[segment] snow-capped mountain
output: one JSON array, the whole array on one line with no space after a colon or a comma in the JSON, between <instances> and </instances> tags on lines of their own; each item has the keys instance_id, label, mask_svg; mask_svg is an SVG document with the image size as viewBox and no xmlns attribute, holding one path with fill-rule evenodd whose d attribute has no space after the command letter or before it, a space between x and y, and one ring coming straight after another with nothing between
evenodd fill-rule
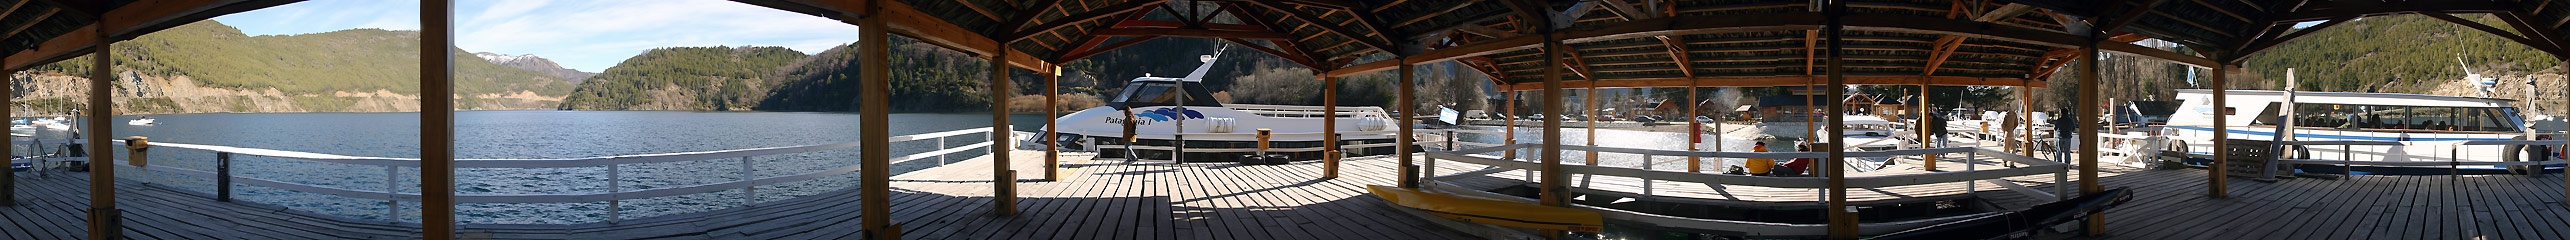
<instances>
[{"instance_id":1,"label":"snow-capped mountain","mask_svg":"<svg viewBox=\"0 0 2570 240\"><path fill-rule=\"evenodd\" d=\"M531 54L521 55L514 55L484 52L477 52L475 55L492 63L507 66L515 67L557 76L576 84L598 73L586 72L564 68L552 61Z\"/></svg>"}]
</instances>

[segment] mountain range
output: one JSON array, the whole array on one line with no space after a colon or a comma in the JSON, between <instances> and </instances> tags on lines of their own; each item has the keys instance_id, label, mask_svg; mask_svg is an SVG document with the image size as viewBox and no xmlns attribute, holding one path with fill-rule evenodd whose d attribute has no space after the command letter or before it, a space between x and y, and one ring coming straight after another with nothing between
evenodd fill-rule
<instances>
[{"instance_id":1,"label":"mountain range","mask_svg":"<svg viewBox=\"0 0 2570 240\"><path fill-rule=\"evenodd\" d=\"M485 52L476 52L476 56L491 63L554 75L573 84L577 84L599 73L586 72L565 68L550 60L530 54L520 55L513 55Z\"/></svg>"}]
</instances>

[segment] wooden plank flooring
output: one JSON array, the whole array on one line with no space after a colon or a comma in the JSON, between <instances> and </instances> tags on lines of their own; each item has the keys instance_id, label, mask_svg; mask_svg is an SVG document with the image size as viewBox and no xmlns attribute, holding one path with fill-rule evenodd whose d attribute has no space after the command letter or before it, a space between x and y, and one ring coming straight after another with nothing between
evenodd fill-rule
<instances>
[{"instance_id":1,"label":"wooden plank flooring","mask_svg":"<svg viewBox=\"0 0 2570 240\"><path fill-rule=\"evenodd\" d=\"M1364 192L1365 185L1392 185L1396 176L1392 157L1350 158L1340 179L1321 180L1317 161L1273 166L1092 161L1079 154L1066 155L1062 182L1040 182L1036 152L1018 152L1015 167L1021 175L1019 216L995 216L991 214L990 161L984 157L894 177L894 217L910 239L1451 239L1472 238L1401 212ZM2109 233L2095 238L2134 239L2558 239L2570 235L2570 208L2562 205L2562 176L2360 176L2337 180L2304 178L2270 183L2233 179L2231 199L2204 198L2204 173L2201 169L2149 170L2108 167L2101 182L2110 187L2132 187L2137 195L2132 201L2107 213ZM466 225L462 234L467 238L550 239L708 238L715 239L843 239L857 237L858 201L855 191L841 191L729 209L601 223L562 225ZM418 225L324 216L250 202L218 203L206 196L121 180L117 196L128 221L123 235L139 239L409 239L419 237ZM0 209L0 239L73 239L85 237L86 175L49 174L45 177L19 176L19 205ZM2046 201L1986 184L1966 190L1959 183L1853 190L1851 196L1874 200L1970 193L2001 206L2025 206ZM1650 185L1657 193L1727 201L1807 202L1807 191L1656 182ZM1524 173L1511 171L1452 181L1468 185L1522 184ZM1598 177L1589 184L1599 190L1639 189L1639 179ZM2039 189L2052 189L2049 174L2007 180ZM1437 173L1475 171L1479 166L1444 161Z\"/></svg>"},{"instance_id":2,"label":"wooden plank flooring","mask_svg":"<svg viewBox=\"0 0 2570 240\"><path fill-rule=\"evenodd\" d=\"M1341 179L1322 180L1317 161L1273 166L1147 163L1089 160L1085 155L1065 154L1062 182L1041 182L1040 152L1016 152L1013 169L1021 171L1019 216L992 215L991 162L987 156L893 177L893 219L903 226L906 239L1464 239L1472 238L1399 211L1366 193L1364 185L1393 185L1392 158L1369 158L1348 160ZM858 237L858 192L842 191L721 210L600 223L560 225L465 225L460 234L466 238L523 239L631 239L654 238L715 239L850 239ZM419 239L419 225L318 215L250 202L219 203L204 195L119 180L117 197L127 220L124 236L141 239ZM0 239L83 239L88 179L82 174L49 174L44 177L20 177L19 206L0 208Z\"/></svg>"}]
</instances>

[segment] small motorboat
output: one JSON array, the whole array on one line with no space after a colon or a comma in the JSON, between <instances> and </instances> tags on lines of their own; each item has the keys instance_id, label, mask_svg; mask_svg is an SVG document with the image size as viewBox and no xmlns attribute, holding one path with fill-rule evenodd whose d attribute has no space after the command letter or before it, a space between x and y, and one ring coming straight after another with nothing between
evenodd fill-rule
<instances>
[{"instance_id":1,"label":"small motorboat","mask_svg":"<svg viewBox=\"0 0 2570 240\"><path fill-rule=\"evenodd\" d=\"M128 125L143 126L148 126L156 124L156 120L148 117L140 117L140 118L127 121Z\"/></svg>"}]
</instances>

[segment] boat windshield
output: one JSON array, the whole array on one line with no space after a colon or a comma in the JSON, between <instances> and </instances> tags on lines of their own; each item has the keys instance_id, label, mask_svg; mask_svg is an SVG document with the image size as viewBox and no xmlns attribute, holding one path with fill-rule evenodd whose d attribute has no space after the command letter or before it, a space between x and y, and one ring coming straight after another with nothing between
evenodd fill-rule
<instances>
[{"instance_id":1,"label":"boat windshield","mask_svg":"<svg viewBox=\"0 0 2570 240\"><path fill-rule=\"evenodd\" d=\"M2517 110L2511 107L2467 107L2413 106L2304 103L2296 104L2295 125L2305 127L2356 129L2503 132L2521 130ZM2277 119L2271 116L2261 116L2253 125L2275 126ZM2267 115L2274 115L2275 104L2271 104Z\"/></svg>"},{"instance_id":2,"label":"boat windshield","mask_svg":"<svg viewBox=\"0 0 2570 240\"><path fill-rule=\"evenodd\" d=\"M1183 84L1183 91L1172 91L1178 87L1173 86L1173 82L1165 81L1137 81L1128 84L1121 93L1111 100L1111 105L1120 109L1136 107L1167 106L1174 106L1180 103L1181 92L1185 95L1187 106L1212 107L1220 107L1219 103L1204 88L1202 84Z\"/></svg>"}]
</instances>

